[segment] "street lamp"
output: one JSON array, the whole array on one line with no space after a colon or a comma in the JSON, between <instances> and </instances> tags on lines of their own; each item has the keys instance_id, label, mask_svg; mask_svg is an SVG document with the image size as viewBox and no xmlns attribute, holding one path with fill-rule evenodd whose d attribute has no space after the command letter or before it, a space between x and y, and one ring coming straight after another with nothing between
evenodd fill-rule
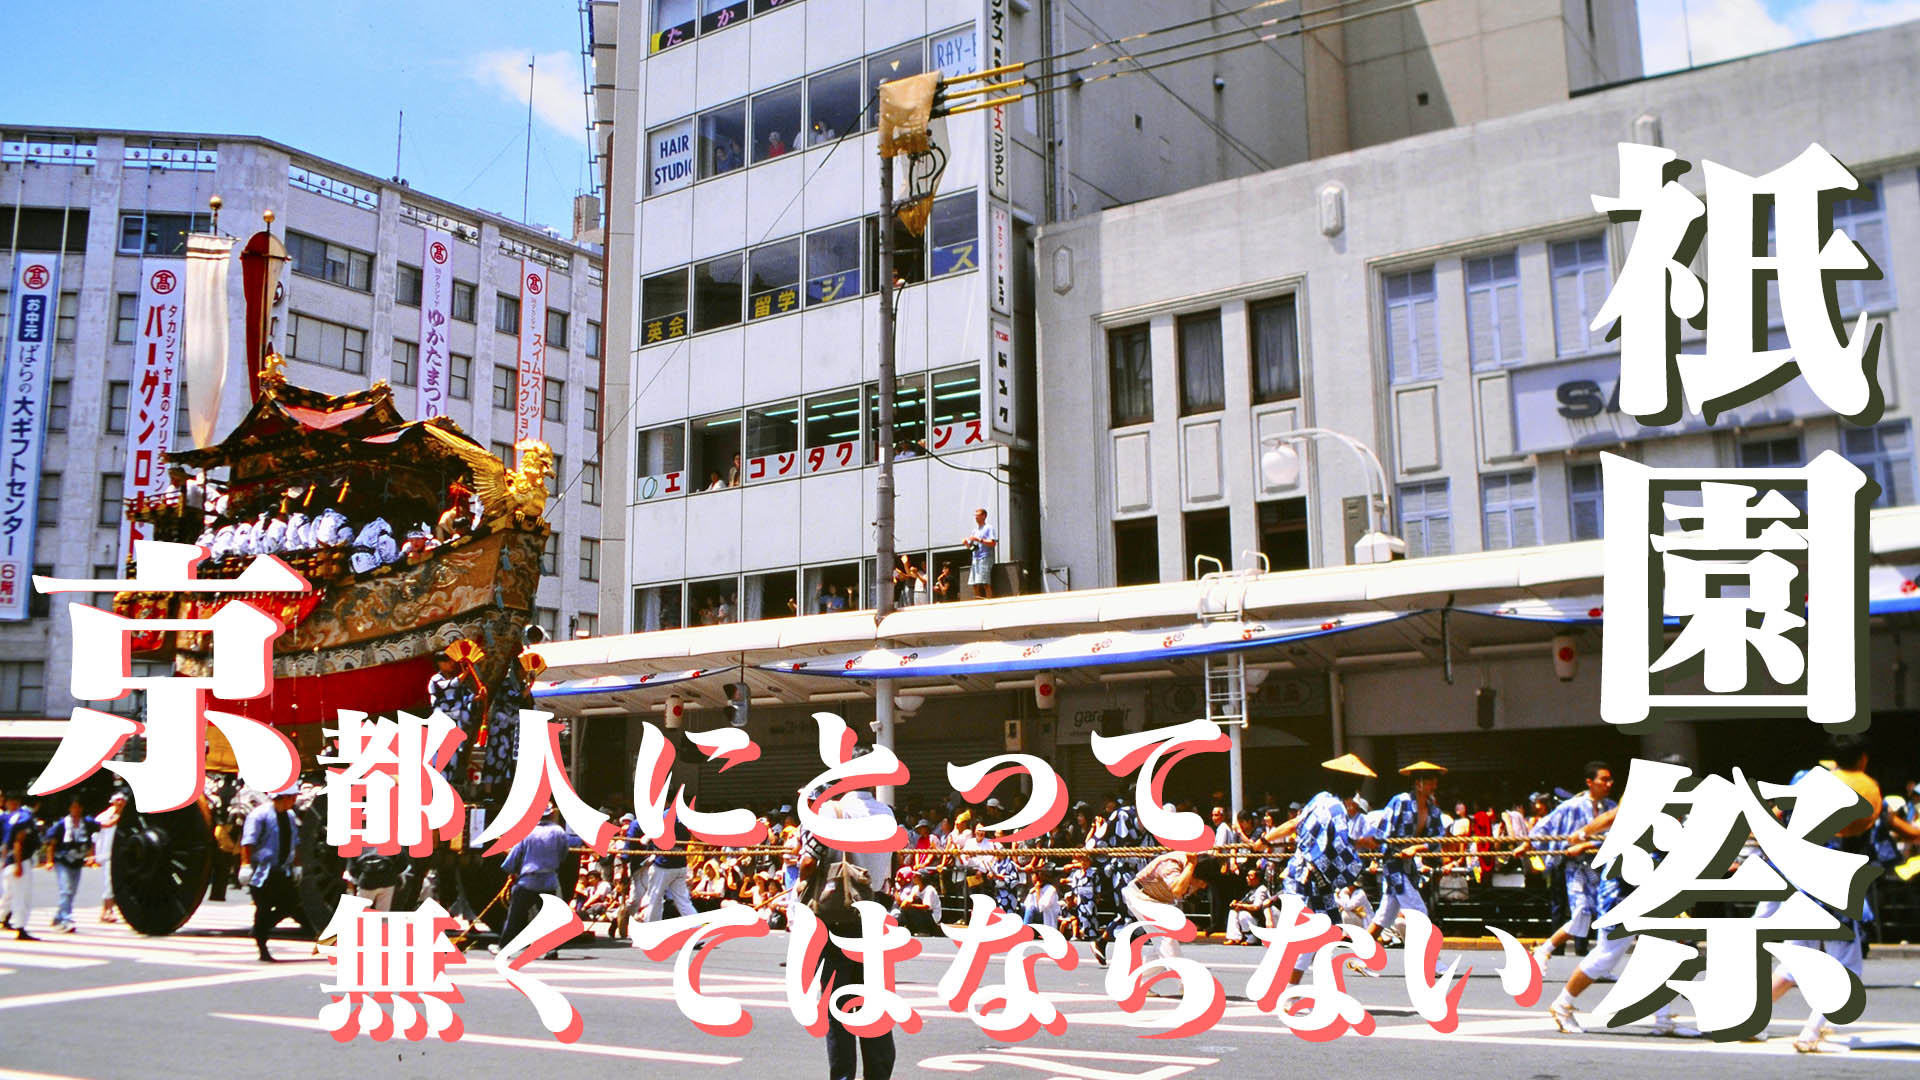
<instances>
[{"instance_id":1,"label":"street lamp","mask_svg":"<svg viewBox=\"0 0 1920 1080\"><path fill-rule=\"evenodd\" d=\"M1354 451L1368 470L1371 483L1368 500L1368 530L1355 544L1353 554L1355 565L1390 561L1395 554L1405 555L1405 541L1382 530L1389 506L1385 471L1373 450L1364 443L1346 434L1325 428L1303 426L1262 439L1261 472L1268 487L1287 487L1298 483L1301 471L1300 454L1290 443L1312 439L1327 439L1345 445Z\"/></svg>"}]
</instances>

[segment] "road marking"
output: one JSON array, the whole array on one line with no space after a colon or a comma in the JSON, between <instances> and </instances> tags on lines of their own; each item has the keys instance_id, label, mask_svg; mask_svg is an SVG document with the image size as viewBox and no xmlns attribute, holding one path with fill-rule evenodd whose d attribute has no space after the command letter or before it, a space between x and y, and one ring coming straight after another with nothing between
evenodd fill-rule
<instances>
[{"instance_id":1,"label":"road marking","mask_svg":"<svg viewBox=\"0 0 1920 1080\"><path fill-rule=\"evenodd\" d=\"M922 1059L916 1064L923 1070L951 1072L976 1072L987 1066L1002 1068L1010 1066L1045 1072L1056 1078L1079 1078L1083 1080L1168 1080L1192 1071L1199 1066L1217 1064L1218 1058L1181 1057L1113 1051L1098 1052L1010 1047L1010 1048L957 1053ZM1145 1071L1119 1071L1074 1063L1093 1059L1102 1063L1129 1062L1159 1065Z\"/></svg>"},{"instance_id":2,"label":"road marking","mask_svg":"<svg viewBox=\"0 0 1920 1080\"><path fill-rule=\"evenodd\" d=\"M60 953L0 947L0 962L28 967L63 970L106 965L109 960L83 956L60 955Z\"/></svg>"},{"instance_id":3,"label":"road marking","mask_svg":"<svg viewBox=\"0 0 1920 1080\"><path fill-rule=\"evenodd\" d=\"M645 1048L581 1043L566 1044L551 1040L487 1035L465 1032L457 1043L578 1053L600 1056L668 1063L725 1066L738 1064L742 1058ZM327 1028L315 1018L223 1013L211 1013L216 1018L326 1032Z\"/></svg>"},{"instance_id":4,"label":"road marking","mask_svg":"<svg viewBox=\"0 0 1920 1080\"><path fill-rule=\"evenodd\" d=\"M56 1004L225 985L237 983L315 974L313 967L294 964L283 964L271 968L251 971L226 971L221 973L100 987L0 998L0 1011Z\"/></svg>"},{"instance_id":5,"label":"road marking","mask_svg":"<svg viewBox=\"0 0 1920 1080\"><path fill-rule=\"evenodd\" d=\"M0 1068L0 1080L81 1080L81 1078Z\"/></svg>"}]
</instances>

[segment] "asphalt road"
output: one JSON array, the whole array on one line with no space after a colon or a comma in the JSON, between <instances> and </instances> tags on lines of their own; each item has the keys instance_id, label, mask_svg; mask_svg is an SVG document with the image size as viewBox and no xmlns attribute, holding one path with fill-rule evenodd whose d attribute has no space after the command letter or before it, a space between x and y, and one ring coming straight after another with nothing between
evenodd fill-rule
<instances>
[{"instance_id":1,"label":"asphalt road","mask_svg":"<svg viewBox=\"0 0 1920 1080\"><path fill-rule=\"evenodd\" d=\"M333 970L302 941L276 942L283 964L260 964L245 933L252 913L246 899L203 907L182 933L156 940L97 923L97 879L83 889L81 928L76 934L50 934L51 875L36 883L35 944L0 936L0 1075L155 1079L209 1075L439 1077L465 1079L484 1073L531 1077L612 1073L684 1077L754 1075L800 1078L826 1075L825 1045L804 1033L785 1009L784 936L724 944L706 960L702 990L738 998L755 1021L748 1035L725 1039L695 1031L674 1003L671 964L651 962L632 948L605 942L567 946L556 961L534 961L524 969L564 993L583 1019L579 1041L562 1045L546 1031L529 1001L498 974L483 948L449 970L465 999L455 1007L466 1032L459 1042L335 1041L317 1020ZM1378 1022L1375 1034L1322 1044L1306 1043L1245 1001L1244 986L1259 954L1248 948L1189 946L1186 953L1207 964L1230 994L1226 1016L1208 1032L1181 1040L1150 1039L1173 1003L1150 999L1138 1014L1121 1013L1101 992L1102 971L1086 954L1074 973L1040 967L1040 984L1069 1020L1065 1034L1000 1045L939 1003L933 989L955 951L945 940L923 939L924 954L899 968L899 987L924 1019L918 1034L896 1036L898 1076L968 1073L981 1077L1241 1077L1286 1075L1515 1077L1684 1076L1697 1080L1702 1069L1737 1069L1743 1077L1914 1076L1920 1050L1868 1049L1808 1058L1790 1049L1805 1008L1796 993L1783 1000L1767 1044L1733 1044L1651 1035L1644 1026L1578 1036L1559 1034L1540 1008L1522 1009L1501 993L1493 952L1462 953L1477 968L1463 997L1459 1030L1439 1035L1411 1012L1400 976L1402 952L1394 950L1386 977L1347 981ZM1920 960L1880 955L1867 962L1867 1013L1839 1037L1907 1038L1920 1047ZM1575 961L1557 958L1541 1003L1556 993ZM1607 987L1598 986L1581 1003L1591 1008Z\"/></svg>"}]
</instances>

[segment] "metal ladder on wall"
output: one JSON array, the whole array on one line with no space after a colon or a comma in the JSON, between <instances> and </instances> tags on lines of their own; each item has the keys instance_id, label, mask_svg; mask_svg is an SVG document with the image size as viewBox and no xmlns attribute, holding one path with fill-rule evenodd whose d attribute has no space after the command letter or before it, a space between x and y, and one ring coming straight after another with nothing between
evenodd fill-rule
<instances>
[{"instance_id":1,"label":"metal ladder on wall","mask_svg":"<svg viewBox=\"0 0 1920 1080\"><path fill-rule=\"evenodd\" d=\"M1195 556L1195 574L1201 588L1197 615L1202 625L1245 622L1245 591L1252 580L1268 572L1268 561L1263 553L1245 552L1260 562L1255 568L1227 570L1218 559L1204 555ZM1245 653L1233 651L1222 654L1209 654L1204 659L1203 687L1207 721L1222 725L1247 726ZM1202 573L1202 566L1210 563L1215 569Z\"/></svg>"}]
</instances>

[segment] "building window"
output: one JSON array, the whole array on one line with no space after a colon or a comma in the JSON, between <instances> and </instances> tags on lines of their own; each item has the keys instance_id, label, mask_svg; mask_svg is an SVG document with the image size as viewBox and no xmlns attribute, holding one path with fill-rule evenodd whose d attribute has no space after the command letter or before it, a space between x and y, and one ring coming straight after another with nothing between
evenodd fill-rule
<instances>
[{"instance_id":1,"label":"building window","mask_svg":"<svg viewBox=\"0 0 1920 1080\"><path fill-rule=\"evenodd\" d=\"M643 282L641 301L642 345L649 345L684 336L688 331L688 271L684 268L646 278Z\"/></svg>"},{"instance_id":2,"label":"building window","mask_svg":"<svg viewBox=\"0 0 1920 1080\"><path fill-rule=\"evenodd\" d=\"M600 424L600 391L591 387L583 390L583 425L589 433L598 433Z\"/></svg>"},{"instance_id":3,"label":"building window","mask_svg":"<svg viewBox=\"0 0 1920 1080\"><path fill-rule=\"evenodd\" d=\"M535 620L545 633L549 641L558 640L560 614L558 609L545 607L537 607Z\"/></svg>"},{"instance_id":4,"label":"building window","mask_svg":"<svg viewBox=\"0 0 1920 1080\"><path fill-rule=\"evenodd\" d=\"M633 611L632 630L636 632L678 629L683 626L682 607L682 585L675 584L635 588L633 592Z\"/></svg>"},{"instance_id":5,"label":"building window","mask_svg":"<svg viewBox=\"0 0 1920 1080\"><path fill-rule=\"evenodd\" d=\"M51 595L35 589L29 595L29 618L46 618L51 616ZM53 566L43 564L32 567L32 574L38 576L52 576L56 570Z\"/></svg>"},{"instance_id":6,"label":"building window","mask_svg":"<svg viewBox=\"0 0 1920 1080\"><path fill-rule=\"evenodd\" d=\"M686 434L684 424L674 424L637 432L636 437L636 467L635 472L637 497L644 500L663 495L684 495L689 485L684 471Z\"/></svg>"},{"instance_id":7,"label":"building window","mask_svg":"<svg viewBox=\"0 0 1920 1080\"><path fill-rule=\"evenodd\" d=\"M804 572L805 586L804 591L806 614L814 614L841 611L860 608L859 595L861 568L857 562L808 568Z\"/></svg>"},{"instance_id":8,"label":"building window","mask_svg":"<svg viewBox=\"0 0 1920 1080\"><path fill-rule=\"evenodd\" d=\"M930 214L927 239L931 260L930 273L933 278L977 269L979 264L978 241L978 209L976 195L971 192L935 200Z\"/></svg>"},{"instance_id":9,"label":"building window","mask_svg":"<svg viewBox=\"0 0 1920 1080\"><path fill-rule=\"evenodd\" d=\"M1158 523L1155 517L1114 522L1116 585L1127 586L1159 583L1160 578L1158 544Z\"/></svg>"},{"instance_id":10,"label":"building window","mask_svg":"<svg viewBox=\"0 0 1920 1080\"><path fill-rule=\"evenodd\" d=\"M896 224L893 234L893 261L892 272L897 283L903 285L919 284L925 280L926 257L926 236L916 236L906 229ZM867 219L866 226L868 240L867 253L870 265L875 266L875 273L869 276L868 291L877 290L879 279L880 245L880 219L876 216Z\"/></svg>"},{"instance_id":11,"label":"building window","mask_svg":"<svg viewBox=\"0 0 1920 1080\"><path fill-rule=\"evenodd\" d=\"M861 442L860 392L854 388L811 397L806 400L804 426L805 445L808 451L805 469L809 472L826 471L851 464Z\"/></svg>"},{"instance_id":12,"label":"building window","mask_svg":"<svg viewBox=\"0 0 1920 1080\"><path fill-rule=\"evenodd\" d=\"M138 294L121 293L116 296L115 342L122 344L132 343L135 339L138 328Z\"/></svg>"},{"instance_id":13,"label":"building window","mask_svg":"<svg viewBox=\"0 0 1920 1080\"><path fill-rule=\"evenodd\" d=\"M575 638L592 637L598 633L597 613L587 612L579 612L573 618L574 634Z\"/></svg>"},{"instance_id":14,"label":"building window","mask_svg":"<svg viewBox=\"0 0 1920 1080\"><path fill-rule=\"evenodd\" d=\"M550 349L566 349L568 345L570 316L568 312L548 308L546 316L546 346Z\"/></svg>"},{"instance_id":15,"label":"building window","mask_svg":"<svg viewBox=\"0 0 1920 1080\"><path fill-rule=\"evenodd\" d=\"M918 39L890 50L869 56L866 60L867 86L863 101L867 103L865 126L874 127L878 120L878 96L880 83L920 74L925 70L924 43Z\"/></svg>"},{"instance_id":16,"label":"building window","mask_svg":"<svg viewBox=\"0 0 1920 1080\"><path fill-rule=\"evenodd\" d=\"M1739 451L1740 468L1782 468L1797 467L1803 464L1800 439L1796 434L1778 437L1745 441L1740 444Z\"/></svg>"},{"instance_id":17,"label":"building window","mask_svg":"<svg viewBox=\"0 0 1920 1080\"><path fill-rule=\"evenodd\" d=\"M56 311L56 342L73 342L76 338L79 301L78 292L62 292L59 298Z\"/></svg>"},{"instance_id":18,"label":"building window","mask_svg":"<svg viewBox=\"0 0 1920 1080\"><path fill-rule=\"evenodd\" d=\"M1112 424L1117 427L1151 421L1153 412L1152 391L1152 363L1149 326L1143 324L1108 330L1111 412Z\"/></svg>"},{"instance_id":19,"label":"building window","mask_svg":"<svg viewBox=\"0 0 1920 1080\"><path fill-rule=\"evenodd\" d=\"M1448 481L1436 481L1400 485L1398 490L1400 537L1406 541L1408 558L1452 554Z\"/></svg>"},{"instance_id":20,"label":"building window","mask_svg":"<svg viewBox=\"0 0 1920 1080\"><path fill-rule=\"evenodd\" d=\"M495 328L499 333L518 334L520 330L520 302L518 298L501 293L497 294Z\"/></svg>"},{"instance_id":21,"label":"building window","mask_svg":"<svg viewBox=\"0 0 1920 1080\"><path fill-rule=\"evenodd\" d=\"M98 526L105 528L118 528L123 519L124 474L116 472L101 474L99 484L96 521Z\"/></svg>"},{"instance_id":22,"label":"building window","mask_svg":"<svg viewBox=\"0 0 1920 1080\"><path fill-rule=\"evenodd\" d=\"M350 373L361 374L365 373L365 331L329 322L296 312L289 317L288 352L294 359L339 369Z\"/></svg>"},{"instance_id":23,"label":"building window","mask_svg":"<svg viewBox=\"0 0 1920 1080\"><path fill-rule=\"evenodd\" d=\"M40 479L36 521L39 526L46 527L58 526L64 474L57 472L42 472Z\"/></svg>"},{"instance_id":24,"label":"building window","mask_svg":"<svg viewBox=\"0 0 1920 1080\"><path fill-rule=\"evenodd\" d=\"M580 542L579 563L579 575L581 580L589 582L597 582L599 578L600 541L596 538L582 538Z\"/></svg>"},{"instance_id":25,"label":"building window","mask_svg":"<svg viewBox=\"0 0 1920 1080\"><path fill-rule=\"evenodd\" d=\"M807 262L807 305L811 306L860 295L861 224L855 221L810 233L806 236Z\"/></svg>"},{"instance_id":26,"label":"building window","mask_svg":"<svg viewBox=\"0 0 1920 1080\"><path fill-rule=\"evenodd\" d=\"M394 385L411 387L417 385L418 347L416 343L395 339L392 360L391 380Z\"/></svg>"},{"instance_id":27,"label":"building window","mask_svg":"<svg viewBox=\"0 0 1920 1080\"><path fill-rule=\"evenodd\" d=\"M45 667L44 661L0 661L0 712L15 714L37 714L44 711Z\"/></svg>"},{"instance_id":28,"label":"building window","mask_svg":"<svg viewBox=\"0 0 1920 1080\"><path fill-rule=\"evenodd\" d=\"M566 400L565 384L562 380L553 378L544 378L543 415L545 420L560 423L565 422Z\"/></svg>"},{"instance_id":29,"label":"building window","mask_svg":"<svg viewBox=\"0 0 1920 1080\"><path fill-rule=\"evenodd\" d=\"M1531 469L1500 474L1490 474L1482 477L1483 532L1485 550L1498 550L1539 545L1535 476Z\"/></svg>"},{"instance_id":30,"label":"building window","mask_svg":"<svg viewBox=\"0 0 1920 1080\"><path fill-rule=\"evenodd\" d=\"M653 32L651 40L651 51L659 51L692 40L696 34L699 23L697 0L653 0Z\"/></svg>"},{"instance_id":31,"label":"building window","mask_svg":"<svg viewBox=\"0 0 1920 1080\"><path fill-rule=\"evenodd\" d=\"M475 284L456 280L453 284L450 299L450 315L455 320L470 323L475 321L476 296L477 290Z\"/></svg>"},{"instance_id":32,"label":"building window","mask_svg":"<svg viewBox=\"0 0 1920 1080\"><path fill-rule=\"evenodd\" d=\"M451 398L458 400L469 400L472 365L472 357L455 354L449 354L449 393Z\"/></svg>"},{"instance_id":33,"label":"building window","mask_svg":"<svg viewBox=\"0 0 1920 1080\"><path fill-rule=\"evenodd\" d=\"M176 395L174 411L174 433L176 437L184 439L191 435L191 414L188 404L191 400L190 389L183 376ZM189 444L182 442L175 445L185 449Z\"/></svg>"},{"instance_id":34,"label":"building window","mask_svg":"<svg viewBox=\"0 0 1920 1080\"><path fill-rule=\"evenodd\" d=\"M396 263L395 304L417 308L421 306L423 282L421 268L403 263Z\"/></svg>"},{"instance_id":35,"label":"building window","mask_svg":"<svg viewBox=\"0 0 1920 1080\"><path fill-rule=\"evenodd\" d=\"M1220 569L1231 569L1234 565L1231 537L1230 511L1226 508L1183 513L1186 565L1182 568L1190 571L1195 579L1210 571L1206 566L1196 561L1202 557L1218 561Z\"/></svg>"},{"instance_id":36,"label":"building window","mask_svg":"<svg viewBox=\"0 0 1920 1080\"><path fill-rule=\"evenodd\" d=\"M697 332L735 325L741 321L743 291L741 254L735 253L694 266L693 274L693 329Z\"/></svg>"},{"instance_id":37,"label":"building window","mask_svg":"<svg viewBox=\"0 0 1920 1080\"><path fill-rule=\"evenodd\" d=\"M693 490L705 492L738 486L741 478L741 412L729 412L691 420L688 426L688 443L691 450L690 473L697 482Z\"/></svg>"},{"instance_id":38,"label":"building window","mask_svg":"<svg viewBox=\"0 0 1920 1080\"><path fill-rule=\"evenodd\" d=\"M372 283L372 255L309 235L290 230L285 234L290 266L294 272L358 291L370 292Z\"/></svg>"},{"instance_id":39,"label":"building window","mask_svg":"<svg viewBox=\"0 0 1920 1080\"><path fill-rule=\"evenodd\" d=\"M118 249L120 253L170 256L185 255L187 237L190 233L209 231L211 224L210 216L205 214L123 213L120 219L121 229Z\"/></svg>"},{"instance_id":40,"label":"building window","mask_svg":"<svg viewBox=\"0 0 1920 1080\"><path fill-rule=\"evenodd\" d=\"M579 479L582 491L582 500L585 505L600 505L601 466L596 462L588 462L583 464Z\"/></svg>"},{"instance_id":41,"label":"building window","mask_svg":"<svg viewBox=\"0 0 1920 1080\"><path fill-rule=\"evenodd\" d=\"M1204 313L1179 317L1176 321L1180 370L1181 416L1224 409L1224 377L1222 335L1218 309Z\"/></svg>"},{"instance_id":42,"label":"building window","mask_svg":"<svg viewBox=\"0 0 1920 1080\"><path fill-rule=\"evenodd\" d=\"M1914 467L1910 421L1901 420L1883 423L1873 428L1844 427L1842 433L1843 454L1880 486L1880 493L1873 505L1879 507L1906 505L1914 501Z\"/></svg>"},{"instance_id":43,"label":"building window","mask_svg":"<svg viewBox=\"0 0 1920 1080\"><path fill-rule=\"evenodd\" d=\"M584 346L587 357L591 359L601 359L603 347L602 338L602 325L598 322L589 320L585 323Z\"/></svg>"},{"instance_id":44,"label":"building window","mask_svg":"<svg viewBox=\"0 0 1920 1080\"><path fill-rule=\"evenodd\" d=\"M1386 276L1383 283L1387 308L1387 349L1391 378L1396 383L1440 378L1441 369L1436 326L1436 299L1434 270L1429 268Z\"/></svg>"},{"instance_id":45,"label":"building window","mask_svg":"<svg viewBox=\"0 0 1920 1080\"><path fill-rule=\"evenodd\" d=\"M125 434L127 430L129 411L129 383L118 381L108 383L107 405L105 418L106 434Z\"/></svg>"},{"instance_id":46,"label":"building window","mask_svg":"<svg viewBox=\"0 0 1920 1080\"><path fill-rule=\"evenodd\" d=\"M1256 404L1299 398L1300 390L1297 320L1294 299L1291 295L1250 303L1247 310L1251 365L1252 400Z\"/></svg>"},{"instance_id":47,"label":"building window","mask_svg":"<svg viewBox=\"0 0 1920 1080\"><path fill-rule=\"evenodd\" d=\"M1467 315L1471 363L1476 370L1516 364L1523 360L1520 288L1516 252L1466 259L1464 263L1467 299Z\"/></svg>"},{"instance_id":48,"label":"building window","mask_svg":"<svg viewBox=\"0 0 1920 1080\"><path fill-rule=\"evenodd\" d=\"M1604 505L1601 466L1597 463L1581 463L1568 466L1568 485L1570 536L1573 541L1602 539L1604 533Z\"/></svg>"},{"instance_id":49,"label":"building window","mask_svg":"<svg viewBox=\"0 0 1920 1080\"><path fill-rule=\"evenodd\" d=\"M560 534L556 532L550 532L546 539L540 559L540 572L542 576L558 576L557 568L560 548Z\"/></svg>"},{"instance_id":50,"label":"building window","mask_svg":"<svg viewBox=\"0 0 1920 1080\"><path fill-rule=\"evenodd\" d=\"M649 156L646 180L646 197L653 197L683 188L694 181L696 168L692 119L684 119L648 132L646 136Z\"/></svg>"},{"instance_id":51,"label":"building window","mask_svg":"<svg viewBox=\"0 0 1920 1080\"><path fill-rule=\"evenodd\" d=\"M514 454L512 445L506 442L495 440L490 443L490 451L510 469L514 466Z\"/></svg>"},{"instance_id":52,"label":"building window","mask_svg":"<svg viewBox=\"0 0 1920 1080\"><path fill-rule=\"evenodd\" d=\"M516 406L518 374L516 366L495 365L491 390L492 394L492 408L505 411L514 411Z\"/></svg>"},{"instance_id":53,"label":"building window","mask_svg":"<svg viewBox=\"0 0 1920 1080\"><path fill-rule=\"evenodd\" d=\"M688 588L688 602L690 617L694 625L704 626L729 624L740 621L736 584L736 578L727 577L704 581L690 582Z\"/></svg>"},{"instance_id":54,"label":"building window","mask_svg":"<svg viewBox=\"0 0 1920 1080\"><path fill-rule=\"evenodd\" d=\"M927 417L924 380L919 376L907 376L896 381L892 435L896 460L916 454L925 445ZM866 459L868 463L876 462L880 431L879 416L880 396L878 384L870 384L864 388L869 407L868 426L877 438L870 440Z\"/></svg>"},{"instance_id":55,"label":"building window","mask_svg":"<svg viewBox=\"0 0 1920 1080\"><path fill-rule=\"evenodd\" d=\"M47 428L48 432L63 432L67 430L71 399L71 381L64 379L55 379L49 385Z\"/></svg>"},{"instance_id":56,"label":"building window","mask_svg":"<svg viewBox=\"0 0 1920 1080\"><path fill-rule=\"evenodd\" d=\"M1266 556L1269 569L1275 572L1310 568L1311 564L1306 499L1302 497L1256 503L1260 551Z\"/></svg>"},{"instance_id":57,"label":"building window","mask_svg":"<svg viewBox=\"0 0 1920 1080\"><path fill-rule=\"evenodd\" d=\"M745 479L766 480L789 478L800 475L795 455L799 446L799 404L790 400L746 409L744 433ZM779 458L786 455L785 468Z\"/></svg>"},{"instance_id":58,"label":"building window","mask_svg":"<svg viewBox=\"0 0 1920 1080\"><path fill-rule=\"evenodd\" d=\"M1556 351L1559 356L1581 355L1606 349L1606 327L1593 331L1590 326L1610 291L1611 281L1604 232L1589 237L1550 244L1551 283L1556 333Z\"/></svg>"},{"instance_id":59,"label":"building window","mask_svg":"<svg viewBox=\"0 0 1920 1080\"><path fill-rule=\"evenodd\" d=\"M806 143L809 147L823 144L859 128L862 114L861 66L857 61L839 68L813 75L807 79L807 97L809 120Z\"/></svg>"},{"instance_id":60,"label":"building window","mask_svg":"<svg viewBox=\"0 0 1920 1080\"><path fill-rule=\"evenodd\" d=\"M798 614L798 575L791 569L756 575L748 575L745 580L745 591L742 595L740 617L744 620L774 619L791 617Z\"/></svg>"},{"instance_id":61,"label":"building window","mask_svg":"<svg viewBox=\"0 0 1920 1080\"><path fill-rule=\"evenodd\" d=\"M1877 280L1851 279L1834 280L1834 287L1840 313L1849 318L1863 311L1882 312L1892 308L1895 298L1889 238L1881 195L1881 181L1877 179L1862 185L1862 197L1835 202L1832 209L1832 223L1835 233L1844 232L1869 256L1883 276Z\"/></svg>"},{"instance_id":62,"label":"building window","mask_svg":"<svg viewBox=\"0 0 1920 1080\"><path fill-rule=\"evenodd\" d=\"M799 303L800 257L800 241L796 238L757 247L748 253L748 318L757 319L783 314L796 309Z\"/></svg>"},{"instance_id":63,"label":"building window","mask_svg":"<svg viewBox=\"0 0 1920 1080\"><path fill-rule=\"evenodd\" d=\"M757 163L784 155L801 143L802 113L802 88L799 82L758 94L752 100L753 162Z\"/></svg>"},{"instance_id":64,"label":"building window","mask_svg":"<svg viewBox=\"0 0 1920 1080\"><path fill-rule=\"evenodd\" d=\"M932 376L932 404L930 420L934 427L945 427L980 420L980 390L979 371L977 367L964 367L936 373ZM958 446L950 442L940 443L937 434L930 448L936 452L963 449L968 441L970 432L958 432L960 442Z\"/></svg>"},{"instance_id":65,"label":"building window","mask_svg":"<svg viewBox=\"0 0 1920 1080\"><path fill-rule=\"evenodd\" d=\"M699 178L706 179L741 169L746 163L746 102L740 101L701 113L697 126L697 147Z\"/></svg>"}]
</instances>

